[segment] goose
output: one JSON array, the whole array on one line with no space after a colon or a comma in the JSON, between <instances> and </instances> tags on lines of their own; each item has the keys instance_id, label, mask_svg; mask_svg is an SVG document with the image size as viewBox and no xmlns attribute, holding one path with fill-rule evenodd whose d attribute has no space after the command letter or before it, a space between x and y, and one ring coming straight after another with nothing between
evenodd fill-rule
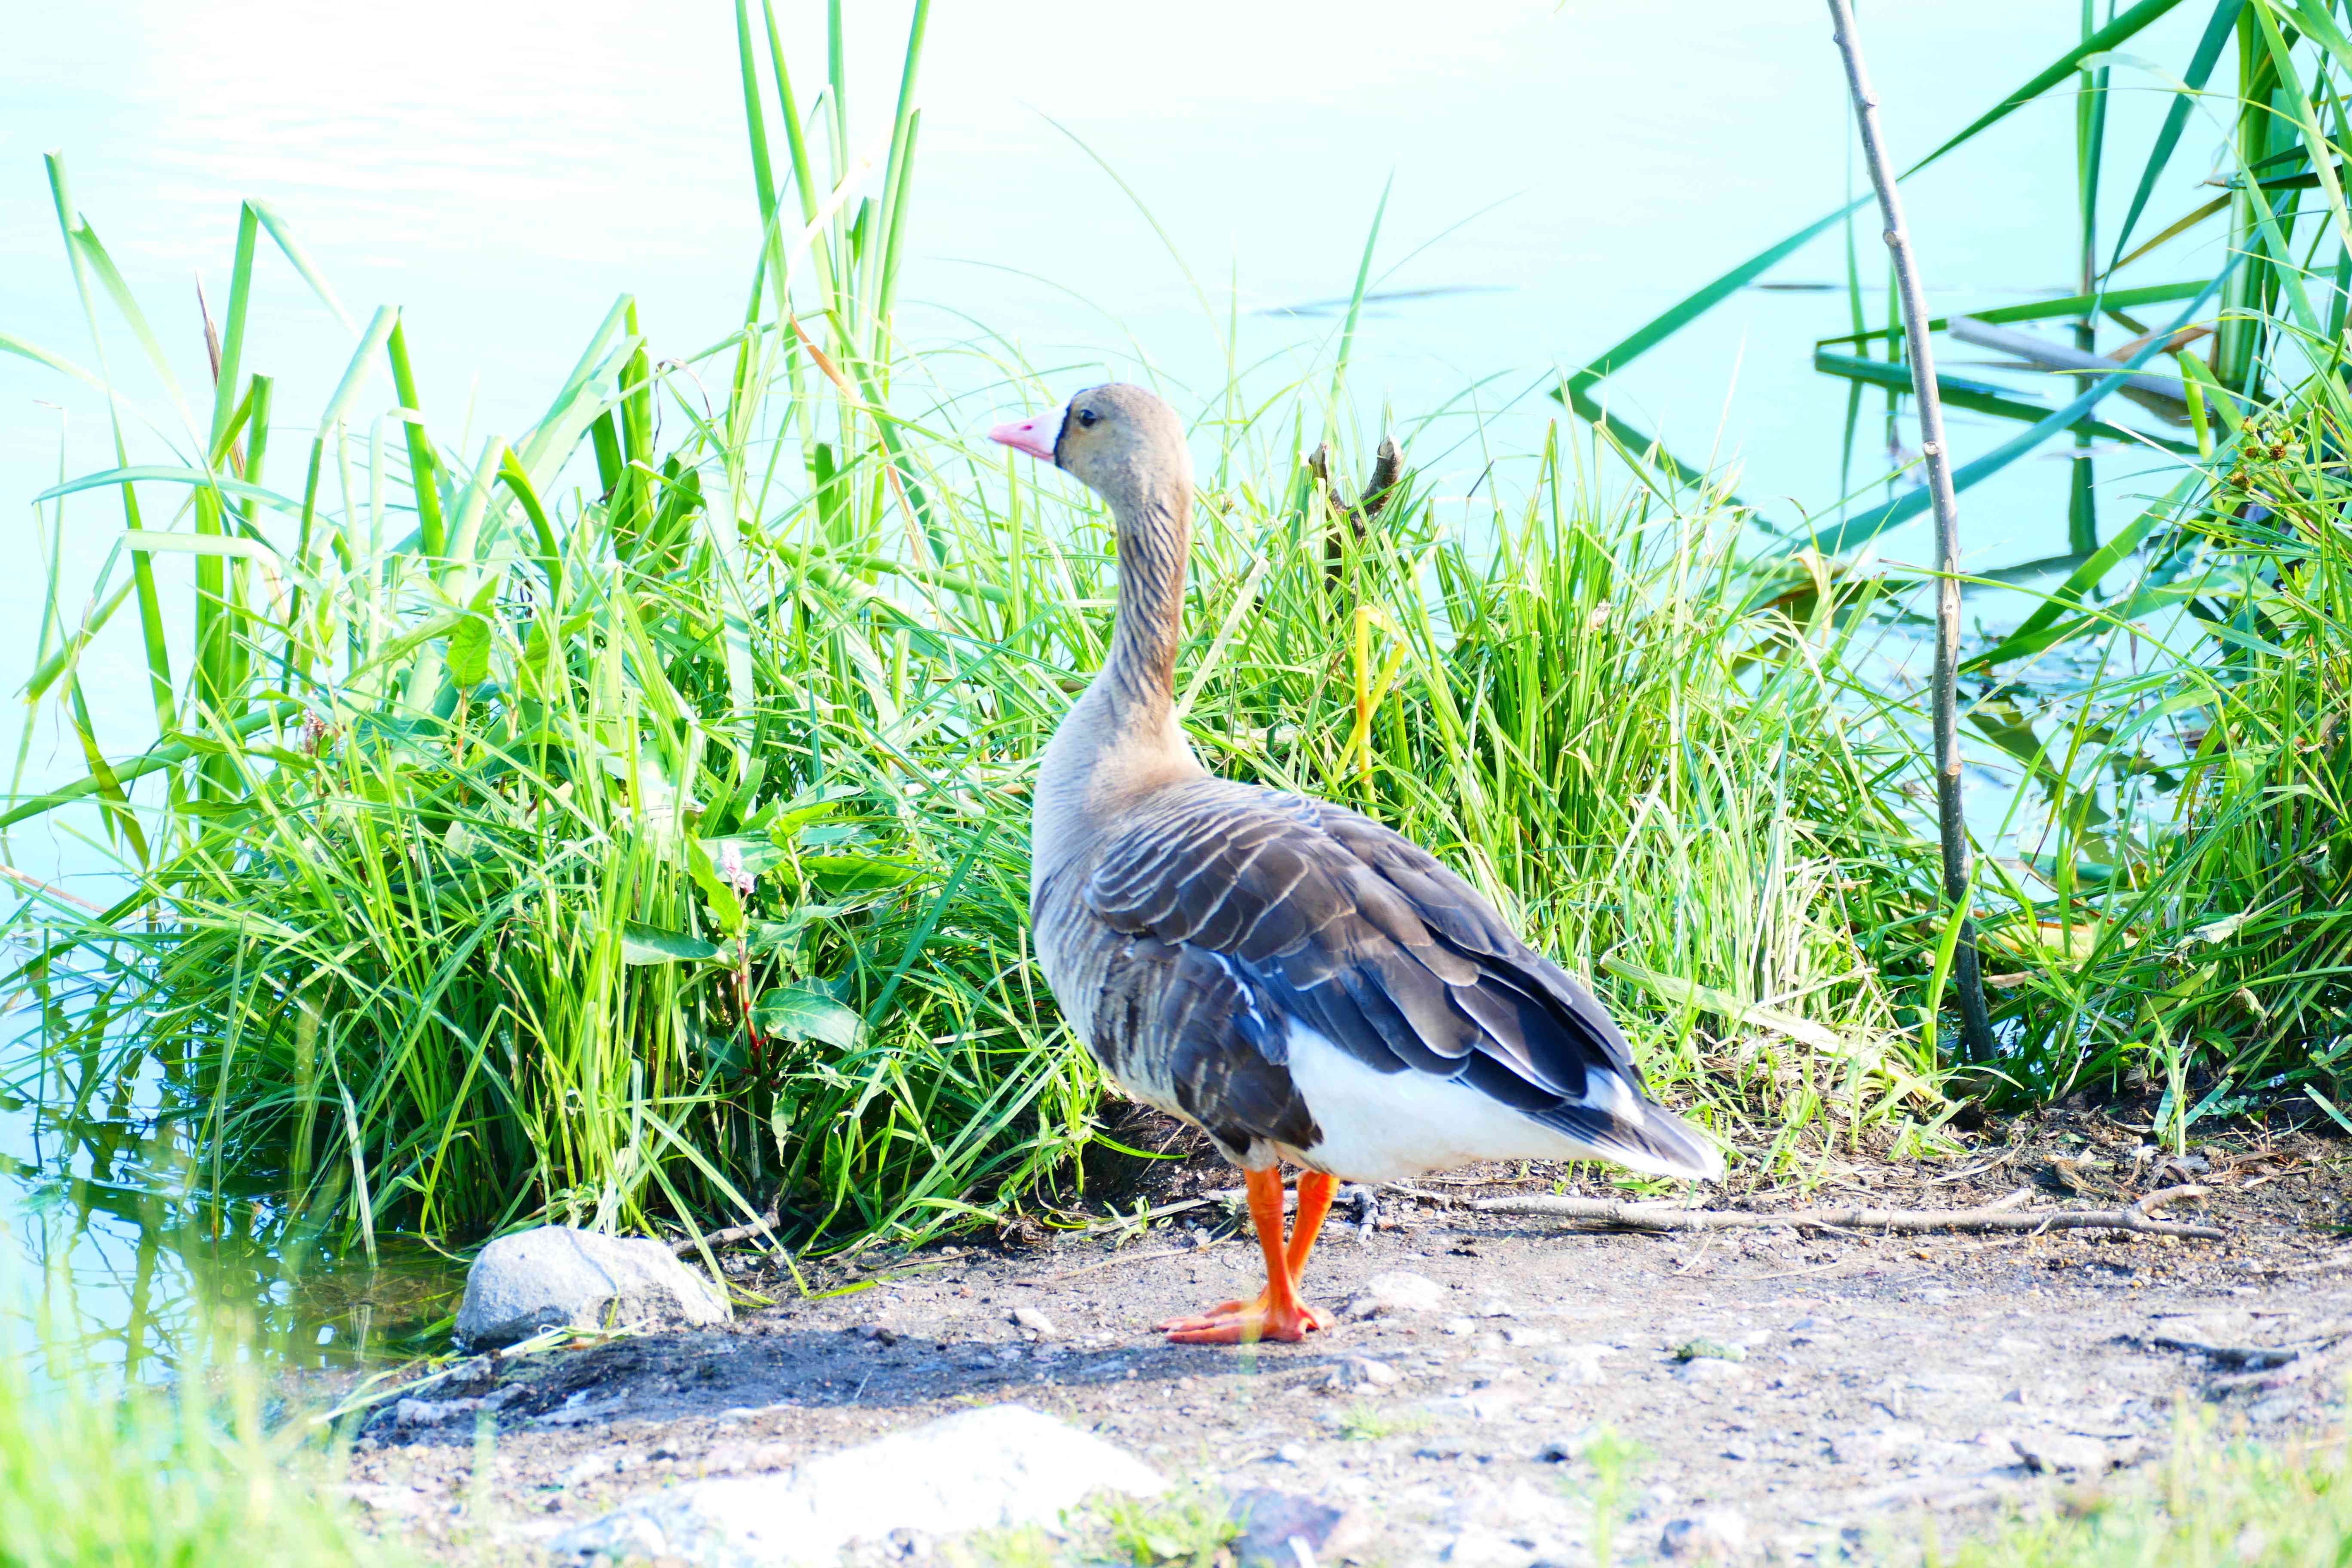
<instances>
[{"instance_id":1,"label":"goose","mask_svg":"<svg viewBox=\"0 0 2352 1568\"><path fill-rule=\"evenodd\" d=\"M1299 1281L1340 1182L1377 1184L1491 1159L1602 1159L1651 1174L1710 1181L1724 1170L1717 1147L1649 1099L1625 1038L1592 994L1520 939L1490 902L1424 849L1362 814L1328 802L1213 776L1189 745L1172 705L1194 488L1184 428L1172 408L1143 388L1114 383L1077 393L1062 408L991 430L991 438L1067 472L1101 497L1115 521L1118 597L1108 655L1043 751L1034 783L1031 888L1035 951L1051 991L1078 1036L1122 1090L1198 1127L1241 1171L1267 1276L1263 1293L1156 1326L1176 1343L1297 1342L1332 1321L1300 1297ZM1294 1227L1285 1238L1285 1163L1299 1168Z\"/></svg>"}]
</instances>

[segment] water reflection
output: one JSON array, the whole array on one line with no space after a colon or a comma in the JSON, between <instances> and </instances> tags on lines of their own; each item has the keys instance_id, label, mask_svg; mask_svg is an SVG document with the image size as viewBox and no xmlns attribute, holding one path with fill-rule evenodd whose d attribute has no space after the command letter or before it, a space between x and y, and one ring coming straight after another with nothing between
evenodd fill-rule
<instances>
[{"instance_id":1,"label":"water reflection","mask_svg":"<svg viewBox=\"0 0 2352 1568\"><path fill-rule=\"evenodd\" d=\"M278 1196L229 1172L215 1175L192 1164L190 1131L205 1108L176 1103L152 1065L127 1074L118 1068L137 1020L109 1017L83 987L51 982L42 1030L20 1043L34 1054L16 1080L22 1094L0 1100L0 1189L14 1192L13 1212L0 1215L0 1284L25 1285L50 1337L79 1342L93 1363L141 1376L166 1374L187 1356L261 1352L295 1366L321 1367L442 1349L463 1283L463 1264L415 1237L380 1235L364 1253L327 1247L287 1213Z\"/></svg>"}]
</instances>

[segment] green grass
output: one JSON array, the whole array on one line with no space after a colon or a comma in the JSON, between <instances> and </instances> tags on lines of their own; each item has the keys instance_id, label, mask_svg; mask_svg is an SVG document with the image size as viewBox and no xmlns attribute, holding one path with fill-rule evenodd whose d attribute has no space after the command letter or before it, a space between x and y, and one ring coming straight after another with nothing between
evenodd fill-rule
<instances>
[{"instance_id":1,"label":"green grass","mask_svg":"<svg viewBox=\"0 0 2352 1568\"><path fill-rule=\"evenodd\" d=\"M2343 1563L2352 1551L2352 1476L2342 1435L2263 1444L2224 1439L2193 1422L2181 1428L2172 1453L2144 1479L2116 1482L2035 1519L2012 1521L1984 1538L1941 1549L1930 1543L1926 1561L1941 1568L2314 1568Z\"/></svg>"}]
</instances>

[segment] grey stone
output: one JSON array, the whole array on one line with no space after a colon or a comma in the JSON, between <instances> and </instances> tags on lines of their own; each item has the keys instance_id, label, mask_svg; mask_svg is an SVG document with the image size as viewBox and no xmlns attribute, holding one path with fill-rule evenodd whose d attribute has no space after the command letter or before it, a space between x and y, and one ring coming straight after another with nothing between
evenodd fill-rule
<instances>
[{"instance_id":1,"label":"grey stone","mask_svg":"<svg viewBox=\"0 0 2352 1568\"><path fill-rule=\"evenodd\" d=\"M1438 1311L1447 1300L1442 1286L1424 1276L1408 1271L1389 1271L1368 1279L1344 1309L1346 1317L1358 1320L1381 1317L1423 1314Z\"/></svg>"},{"instance_id":2,"label":"grey stone","mask_svg":"<svg viewBox=\"0 0 2352 1568\"><path fill-rule=\"evenodd\" d=\"M1307 1562L1335 1561L1349 1554L1370 1536L1368 1521L1355 1510L1335 1507L1309 1497L1255 1488L1230 1499L1231 1516L1242 1531L1228 1547L1240 1568L1297 1568L1302 1559L1295 1542L1304 1542Z\"/></svg>"},{"instance_id":3,"label":"grey stone","mask_svg":"<svg viewBox=\"0 0 2352 1568\"><path fill-rule=\"evenodd\" d=\"M1603 1436L1608 1429L1597 1424L1588 1426L1573 1433L1554 1436L1544 1441L1538 1446L1534 1457L1538 1462L1555 1463L1571 1461L1580 1458L1585 1450Z\"/></svg>"},{"instance_id":4,"label":"grey stone","mask_svg":"<svg viewBox=\"0 0 2352 1568\"><path fill-rule=\"evenodd\" d=\"M1747 1522L1742 1515L1731 1510L1706 1510L1690 1516L1675 1519L1664 1526L1657 1545L1661 1557L1693 1562L1730 1562L1745 1554L1748 1544Z\"/></svg>"},{"instance_id":5,"label":"grey stone","mask_svg":"<svg viewBox=\"0 0 2352 1568\"><path fill-rule=\"evenodd\" d=\"M2288 1419L2303 1412L2305 1405L2305 1395L2300 1391L2290 1391L2269 1396L2250 1405L2246 1413L2249 1422L2259 1425L2270 1424Z\"/></svg>"},{"instance_id":6,"label":"grey stone","mask_svg":"<svg viewBox=\"0 0 2352 1568\"><path fill-rule=\"evenodd\" d=\"M1748 1382L1749 1375L1745 1366L1711 1355L1675 1363L1670 1370L1678 1378L1693 1384L1736 1384Z\"/></svg>"},{"instance_id":7,"label":"grey stone","mask_svg":"<svg viewBox=\"0 0 2352 1568\"><path fill-rule=\"evenodd\" d=\"M1395 1368L1385 1363L1368 1356L1353 1355L1343 1359L1334 1366L1327 1381L1328 1386L1336 1391L1344 1391L1392 1386L1399 1383L1401 1375Z\"/></svg>"},{"instance_id":8,"label":"grey stone","mask_svg":"<svg viewBox=\"0 0 2352 1568\"><path fill-rule=\"evenodd\" d=\"M587 1329L623 1324L666 1327L720 1323L732 1318L725 1298L656 1240L612 1237L570 1227L546 1226L498 1238L483 1248L470 1267L456 1327L456 1338L473 1348L511 1345L548 1327L567 1326Z\"/></svg>"},{"instance_id":9,"label":"grey stone","mask_svg":"<svg viewBox=\"0 0 2352 1568\"><path fill-rule=\"evenodd\" d=\"M2109 1466L2109 1455L2105 1445L2098 1439L2073 1434L2032 1433L2011 1435L2011 1445L2032 1470L2044 1473L2074 1472L2093 1475L2103 1474Z\"/></svg>"},{"instance_id":10,"label":"grey stone","mask_svg":"<svg viewBox=\"0 0 2352 1568\"><path fill-rule=\"evenodd\" d=\"M1056 1522L1062 1512L1097 1490L1145 1496L1164 1489L1160 1477L1124 1450L1024 1406L1007 1404L971 1410L802 1464L781 1475L701 1480L657 1492L555 1537L548 1548L562 1559L675 1558L706 1568L766 1568L770 1565L836 1563L842 1548L856 1541L885 1541L900 1531L924 1536Z\"/></svg>"}]
</instances>

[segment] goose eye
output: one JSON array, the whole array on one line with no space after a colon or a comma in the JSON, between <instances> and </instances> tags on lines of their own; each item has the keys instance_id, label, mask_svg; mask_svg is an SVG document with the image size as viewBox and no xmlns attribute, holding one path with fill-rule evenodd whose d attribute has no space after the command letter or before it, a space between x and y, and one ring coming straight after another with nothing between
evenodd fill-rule
<instances>
[{"instance_id":1,"label":"goose eye","mask_svg":"<svg viewBox=\"0 0 2352 1568\"><path fill-rule=\"evenodd\" d=\"M1077 415L1077 421L1082 427L1090 428L1097 423L1100 416L1093 410L1080 410Z\"/></svg>"}]
</instances>

